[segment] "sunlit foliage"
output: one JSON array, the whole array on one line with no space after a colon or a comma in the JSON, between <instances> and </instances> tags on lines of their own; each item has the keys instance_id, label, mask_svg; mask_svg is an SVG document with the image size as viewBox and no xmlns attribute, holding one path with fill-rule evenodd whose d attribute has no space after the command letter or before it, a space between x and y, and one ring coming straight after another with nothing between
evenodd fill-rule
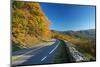
<instances>
[{"instance_id":1,"label":"sunlit foliage","mask_svg":"<svg viewBox=\"0 0 100 67\"><path fill-rule=\"evenodd\" d=\"M50 38L50 32L49 27L50 23L48 19L42 11L42 10L39 4L34 2L27 2L15 1L11 4L13 4L12 7L12 38L13 42L20 46L21 47L29 47L34 46L34 44L38 42L40 40L45 40Z\"/></svg>"}]
</instances>

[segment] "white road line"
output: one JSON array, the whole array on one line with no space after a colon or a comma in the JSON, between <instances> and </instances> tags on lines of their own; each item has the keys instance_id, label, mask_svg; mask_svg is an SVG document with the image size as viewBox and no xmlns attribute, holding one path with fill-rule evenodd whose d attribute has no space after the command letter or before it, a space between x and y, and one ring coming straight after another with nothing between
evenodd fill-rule
<instances>
[{"instance_id":1,"label":"white road line","mask_svg":"<svg viewBox=\"0 0 100 67\"><path fill-rule=\"evenodd\" d=\"M26 62L29 58L35 56L33 55L28 55L20 57L20 59L18 59L12 62L12 65L16 65L21 64L24 62Z\"/></svg>"},{"instance_id":2,"label":"white road line","mask_svg":"<svg viewBox=\"0 0 100 67\"><path fill-rule=\"evenodd\" d=\"M22 58L26 59L31 57L35 55L27 55L21 56L23 55L19 55L17 56L12 57L12 60L14 60L19 57L22 57L19 59L24 59Z\"/></svg>"},{"instance_id":3,"label":"white road line","mask_svg":"<svg viewBox=\"0 0 100 67\"><path fill-rule=\"evenodd\" d=\"M19 60L15 61L11 64L13 65L17 65L22 63L26 61L27 60Z\"/></svg>"},{"instance_id":4,"label":"white road line","mask_svg":"<svg viewBox=\"0 0 100 67\"><path fill-rule=\"evenodd\" d=\"M39 48L32 50L31 50L15 58L15 56L12 56L12 61L14 61L21 58L21 57L30 53L34 51L39 50L39 49L44 47L45 46Z\"/></svg>"},{"instance_id":5,"label":"white road line","mask_svg":"<svg viewBox=\"0 0 100 67\"><path fill-rule=\"evenodd\" d=\"M60 41L59 41L55 48L52 50L51 51L49 54L51 54L59 45Z\"/></svg>"},{"instance_id":6,"label":"white road line","mask_svg":"<svg viewBox=\"0 0 100 67\"><path fill-rule=\"evenodd\" d=\"M45 60L47 57L48 56L46 56L42 58L41 61Z\"/></svg>"},{"instance_id":7,"label":"white road line","mask_svg":"<svg viewBox=\"0 0 100 67\"><path fill-rule=\"evenodd\" d=\"M52 50L51 51L49 54L51 54L59 45L60 41L59 41L55 48ZM41 61L43 61L48 57L46 56L42 58Z\"/></svg>"}]
</instances>

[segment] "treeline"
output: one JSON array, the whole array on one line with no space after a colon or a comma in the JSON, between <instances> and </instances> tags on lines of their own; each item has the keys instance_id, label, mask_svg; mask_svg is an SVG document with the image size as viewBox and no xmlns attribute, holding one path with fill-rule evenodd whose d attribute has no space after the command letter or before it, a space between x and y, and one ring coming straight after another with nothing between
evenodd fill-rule
<instances>
[{"instance_id":1,"label":"treeline","mask_svg":"<svg viewBox=\"0 0 100 67\"><path fill-rule=\"evenodd\" d=\"M12 6L12 44L15 45L19 47L25 48L26 47L31 47L35 45L36 42L37 44L39 40L46 40L50 38L50 32L49 27L50 23L48 19L43 12L39 4L40 3L32 2L26 2L22 1L24 2L20 1L13 1Z\"/></svg>"}]
</instances>

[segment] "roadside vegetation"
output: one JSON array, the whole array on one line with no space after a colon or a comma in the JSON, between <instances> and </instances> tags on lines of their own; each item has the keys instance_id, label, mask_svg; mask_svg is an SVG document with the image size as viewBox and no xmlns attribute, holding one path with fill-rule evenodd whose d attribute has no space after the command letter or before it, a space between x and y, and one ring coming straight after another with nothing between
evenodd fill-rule
<instances>
[{"instance_id":1,"label":"roadside vegetation","mask_svg":"<svg viewBox=\"0 0 100 67\"><path fill-rule=\"evenodd\" d=\"M50 32L49 27L50 23L48 19L42 11L41 7L40 7L39 3L33 2L27 2L17 1L13 1L12 6L12 44L18 46L15 48L17 49L17 47L19 48L26 48L34 46L40 41L42 40L46 40L50 39Z\"/></svg>"},{"instance_id":2,"label":"roadside vegetation","mask_svg":"<svg viewBox=\"0 0 100 67\"><path fill-rule=\"evenodd\" d=\"M18 46L14 43L12 45L12 51L17 51L22 50L22 48Z\"/></svg>"},{"instance_id":3,"label":"roadside vegetation","mask_svg":"<svg viewBox=\"0 0 100 67\"><path fill-rule=\"evenodd\" d=\"M95 39L89 38L78 37L74 36L70 36L66 34L66 35L58 32L52 31L53 34L52 37L53 38L61 39L69 42L76 46L76 49L80 51L80 52L84 54L87 59L87 61L90 61L91 59L91 61L96 59L96 44Z\"/></svg>"}]
</instances>

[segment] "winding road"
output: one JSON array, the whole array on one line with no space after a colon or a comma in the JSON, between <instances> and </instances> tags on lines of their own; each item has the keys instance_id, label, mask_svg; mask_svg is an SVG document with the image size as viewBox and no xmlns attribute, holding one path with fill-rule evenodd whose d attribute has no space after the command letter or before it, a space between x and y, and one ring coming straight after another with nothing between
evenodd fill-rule
<instances>
[{"instance_id":1,"label":"winding road","mask_svg":"<svg viewBox=\"0 0 100 67\"><path fill-rule=\"evenodd\" d=\"M61 41L57 39L56 39L54 43L52 45L48 45L36 47L30 48L15 52L12 53L12 66L23 65L30 65L45 64L50 64L54 63L54 60L53 62L55 54L59 51L56 51L59 49L57 48L61 46L58 46L62 44L60 44L61 42ZM65 49L66 47L67 51L68 49L70 54L74 59L74 61L84 61L85 60L83 55L73 47L70 43L66 42L65 46L66 45Z\"/></svg>"}]
</instances>

